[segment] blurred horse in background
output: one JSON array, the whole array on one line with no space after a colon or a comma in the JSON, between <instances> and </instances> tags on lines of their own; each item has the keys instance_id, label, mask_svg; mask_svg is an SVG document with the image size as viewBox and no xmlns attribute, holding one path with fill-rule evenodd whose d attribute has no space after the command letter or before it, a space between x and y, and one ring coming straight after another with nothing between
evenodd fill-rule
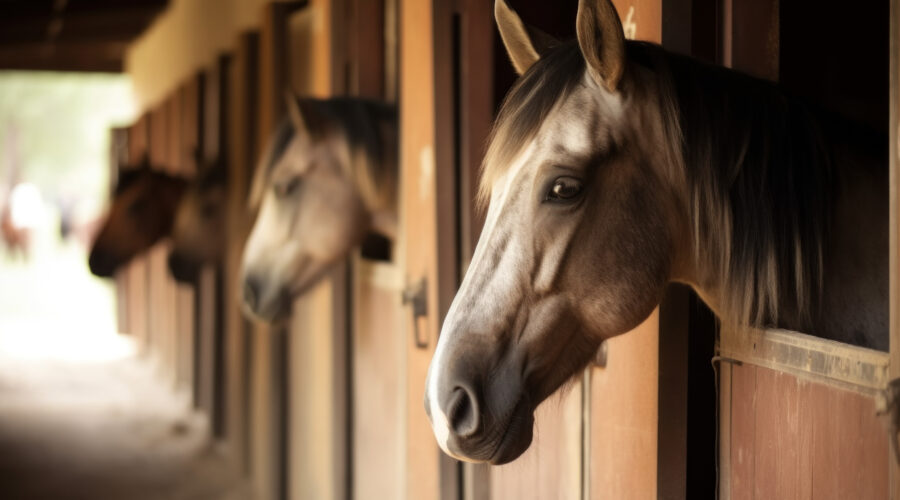
<instances>
[{"instance_id":1,"label":"blurred horse in background","mask_svg":"<svg viewBox=\"0 0 900 500\"><path fill-rule=\"evenodd\" d=\"M172 235L172 245L168 261L169 269L175 279L185 283L193 283L204 265L219 263L223 257L225 244L225 226L228 192L228 177L225 162L220 158L210 164L198 159L199 172L187 187L176 210Z\"/></svg>"},{"instance_id":2,"label":"blurred horse in background","mask_svg":"<svg viewBox=\"0 0 900 500\"><path fill-rule=\"evenodd\" d=\"M187 181L183 178L172 176L150 167L147 158L138 168L122 169L114 192L112 204L105 221L93 243L89 258L89 266L93 274L102 277L111 277L118 268L171 233L176 209L187 187Z\"/></svg>"},{"instance_id":3,"label":"blurred horse in background","mask_svg":"<svg viewBox=\"0 0 900 500\"><path fill-rule=\"evenodd\" d=\"M14 257L18 255L27 261L30 254L32 233L42 221L44 213L42 196L37 186L28 182L17 182L9 191L8 196L4 197L0 209L0 234L9 253Z\"/></svg>"},{"instance_id":4,"label":"blurred horse in background","mask_svg":"<svg viewBox=\"0 0 900 500\"><path fill-rule=\"evenodd\" d=\"M288 96L288 118L282 121L267 145L255 172L250 201L251 208L260 210L244 251L242 276L244 305L251 314L269 322L288 316L292 300L312 287L373 232L392 240L396 232L397 120L395 107L379 102L349 98L318 100Z\"/></svg>"}]
</instances>

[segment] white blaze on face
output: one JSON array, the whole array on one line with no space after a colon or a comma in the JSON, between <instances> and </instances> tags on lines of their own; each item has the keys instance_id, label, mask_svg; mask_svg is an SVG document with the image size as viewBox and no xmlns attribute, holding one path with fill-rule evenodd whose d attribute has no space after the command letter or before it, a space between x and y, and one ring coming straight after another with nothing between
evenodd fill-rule
<instances>
[{"instance_id":1,"label":"white blaze on face","mask_svg":"<svg viewBox=\"0 0 900 500\"><path fill-rule=\"evenodd\" d=\"M433 431L437 441L444 452L460 460L468 459L456 455L447 448L450 435L450 423L448 417L441 409L439 389L442 378L447 373L446 347L452 341L450 337L460 321L458 308L461 303L467 302L472 294L479 294L479 302L487 304L500 304L504 298L504 292L515 286L513 273L504 271L516 266L521 257L512 252L505 252L501 258L496 260L487 252L501 252L509 249L509 245L498 248L491 244L493 235L501 231L518 219L516 213L521 207L509 204L510 195L524 188L531 177L524 172L536 148L533 141L519 156L512 168L496 180L492 189L491 199L484 226L478 242L469 268L445 318L434 356L430 364L428 384L426 388ZM496 269L488 268L488 263L497 261L501 263ZM528 198L523 196L520 201Z\"/></svg>"}]
</instances>

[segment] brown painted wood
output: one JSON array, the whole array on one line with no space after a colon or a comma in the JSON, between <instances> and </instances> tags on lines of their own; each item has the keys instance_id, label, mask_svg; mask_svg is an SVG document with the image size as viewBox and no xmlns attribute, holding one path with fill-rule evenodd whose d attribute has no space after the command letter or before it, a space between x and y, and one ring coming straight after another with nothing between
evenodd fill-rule
<instances>
[{"instance_id":1,"label":"brown painted wood","mask_svg":"<svg viewBox=\"0 0 900 500\"><path fill-rule=\"evenodd\" d=\"M535 415L534 439L528 450L512 463L490 469L490 498L495 500L508 499L524 500L563 499L577 500L582 498L582 446L583 388L581 382L575 382L562 393L554 395L540 405Z\"/></svg>"},{"instance_id":2,"label":"brown painted wood","mask_svg":"<svg viewBox=\"0 0 900 500\"><path fill-rule=\"evenodd\" d=\"M246 473L250 471L249 449L250 445L250 402L249 363L251 354L248 348L252 331L250 324L242 315L238 301L241 295L240 270L243 246L249 231L250 221L246 200L257 156L258 72L259 37L257 32L247 32L238 37L234 58L230 73L231 83L228 94L229 116L227 145L229 149L228 178L228 242L225 254L225 297L226 371L228 394L226 401L226 434L229 446L240 470Z\"/></svg>"},{"instance_id":3,"label":"brown painted wood","mask_svg":"<svg viewBox=\"0 0 900 500\"><path fill-rule=\"evenodd\" d=\"M790 374L750 365L732 367L731 450L730 499L753 498L815 499L826 498L887 498L889 485L889 450L871 398L854 392L800 379Z\"/></svg>"},{"instance_id":4,"label":"brown painted wood","mask_svg":"<svg viewBox=\"0 0 900 500\"><path fill-rule=\"evenodd\" d=\"M618 498L655 498L657 494L657 446L658 414L657 361L658 312L654 312L645 322L633 331L609 340L607 365L603 368L593 368L590 372L590 418L587 442L589 457L587 498L595 499Z\"/></svg>"},{"instance_id":5,"label":"brown painted wood","mask_svg":"<svg viewBox=\"0 0 900 500\"><path fill-rule=\"evenodd\" d=\"M185 284L177 284L177 319L178 323L176 344L177 362L176 378L180 388L187 393L190 400L194 399L194 370L196 326L196 302L195 287ZM191 177L196 175L196 164L194 152L200 147L200 129L202 106L200 85L198 79L193 78L183 84L179 91L181 96L180 117L179 121L181 144L173 153L178 161L179 171L184 175Z\"/></svg>"},{"instance_id":6,"label":"brown painted wood","mask_svg":"<svg viewBox=\"0 0 900 500\"><path fill-rule=\"evenodd\" d=\"M367 262L360 258L354 263L353 310L353 342L352 347L353 369L352 441L353 445L353 498L362 499L402 498L405 484L403 427L402 423L406 405L404 385L403 357L406 338L400 334L407 312L401 303L402 275L395 265L385 262Z\"/></svg>"},{"instance_id":7,"label":"brown painted wood","mask_svg":"<svg viewBox=\"0 0 900 500\"><path fill-rule=\"evenodd\" d=\"M889 253L890 291L890 363L889 368L891 380L900 378L900 231L900 169L900 108L900 18L900 0L890 0L889 37L890 41L889 62L889 102L889 150L890 188L889 208L890 212L889 235L891 248ZM900 461L892 458L889 463L891 498L900 499ZM897 439L896 435L889 435L889 439Z\"/></svg>"},{"instance_id":8,"label":"brown painted wood","mask_svg":"<svg viewBox=\"0 0 900 500\"><path fill-rule=\"evenodd\" d=\"M137 256L127 265L128 281L128 289L127 293L129 330L135 338L138 346L142 353L145 352L148 334L147 329L148 300L147 295L147 275L146 260L144 256ZM149 154L149 117L145 114L129 128L129 143L128 160L130 165L134 166L139 165L145 155Z\"/></svg>"},{"instance_id":9,"label":"brown painted wood","mask_svg":"<svg viewBox=\"0 0 900 500\"><path fill-rule=\"evenodd\" d=\"M427 307L430 314L419 325L428 341L426 349L417 348L410 336L413 331L412 317L408 310L405 322L407 368L406 455L407 464L406 497L426 500L440 498L440 452L421 404L428 365L433 354L439 329L440 305L438 294L448 277L441 274L441 258L438 252L451 248L440 246L438 217L440 212L453 214L452 205L443 205L438 198L439 186L451 186L453 181L453 171L436 170L435 147L435 79L433 3L416 0L401 0L399 4L401 53L399 67L401 143L400 148L401 166L402 234L399 247L406 260L402 264L410 284L421 279L427 279ZM455 277L450 277L451 288L455 288Z\"/></svg>"}]
</instances>

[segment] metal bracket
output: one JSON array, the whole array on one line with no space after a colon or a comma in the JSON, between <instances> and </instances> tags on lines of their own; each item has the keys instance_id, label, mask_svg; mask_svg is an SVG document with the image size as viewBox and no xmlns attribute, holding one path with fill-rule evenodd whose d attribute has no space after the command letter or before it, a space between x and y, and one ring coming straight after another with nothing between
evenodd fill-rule
<instances>
[{"instance_id":1,"label":"metal bracket","mask_svg":"<svg viewBox=\"0 0 900 500\"><path fill-rule=\"evenodd\" d=\"M427 317L427 282L424 277L418 281L407 286L402 293L402 301L404 305L411 305L413 324L413 335L414 345L420 349L426 349L429 344L427 336L427 330L423 333L420 327L420 319Z\"/></svg>"},{"instance_id":2,"label":"metal bracket","mask_svg":"<svg viewBox=\"0 0 900 500\"><path fill-rule=\"evenodd\" d=\"M889 439L896 462L900 463L900 442L898 442L898 432L900 432L900 379L893 379L888 383L886 388L875 396L876 412L879 416L886 416L887 418L885 423L889 434Z\"/></svg>"}]
</instances>

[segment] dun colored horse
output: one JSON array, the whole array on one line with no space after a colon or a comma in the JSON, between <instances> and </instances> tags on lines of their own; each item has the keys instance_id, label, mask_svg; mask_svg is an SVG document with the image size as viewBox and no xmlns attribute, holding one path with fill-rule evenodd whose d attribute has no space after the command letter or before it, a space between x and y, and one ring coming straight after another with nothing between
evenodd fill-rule
<instances>
[{"instance_id":1,"label":"dun colored horse","mask_svg":"<svg viewBox=\"0 0 900 500\"><path fill-rule=\"evenodd\" d=\"M227 171L222 161L218 161L206 166L202 161L198 161L200 171L187 187L176 210L172 235L172 245L168 261L168 267L174 278L180 282L193 283L203 265L219 263L223 256L226 236L227 184Z\"/></svg>"},{"instance_id":2,"label":"dun colored horse","mask_svg":"<svg viewBox=\"0 0 900 500\"><path fill-rule=\"evenodd\" d=\"M289 118L280 124L265 151L255 173L250 206L259 208L258 216L244 250L243 269L244 306L255 316L270 321L282 318L289 313L292 299L308 290L362 242L368 232L376 232L392 238L396 230L397 126L395 110L384 104L360 99L338 98L325 100L301 99L288 96Z\"/></svg>"},{"instance_id":3,"label":"dun colored horse","mask_svg":"<svg viewBox=\"0 0 900 500\"><path fill-rule=\"evenodd\" d=\"M609 0L580 0L576 22L577 41L560 43L524 24L502 0L496 1L495 14L509 56L521 76L502 105L484 162L482 194L489 203L485 224L468 271L446 317L428 376L425 406L438 442L445 452L464 460L501 464L517 458L531 445L534 408L571 378L582 371L603 340L635 328L657 307L669 281L690 284L727 327L779 327L886 350L888 325L887 137L829 114L784 93L776 85L670 53L653 44L626 41L615 9Z\"/></svg>"},{"instance_id":4,"label":"dun colored horse","mask_svg":"<svg viewBox=\"0 0 900 500\"><path fill-rule=\"evenodd\" d=\"M111 277L117 269L140 253L148 249L163 238L171 234L175 211L187 184L184 179L172 176L151 168L146 159L140 167L122 170L114 193L112 204L105 221L93 243L89 258L89 266L93 274L102 277Z\"/></svg>"}]
</instances>

